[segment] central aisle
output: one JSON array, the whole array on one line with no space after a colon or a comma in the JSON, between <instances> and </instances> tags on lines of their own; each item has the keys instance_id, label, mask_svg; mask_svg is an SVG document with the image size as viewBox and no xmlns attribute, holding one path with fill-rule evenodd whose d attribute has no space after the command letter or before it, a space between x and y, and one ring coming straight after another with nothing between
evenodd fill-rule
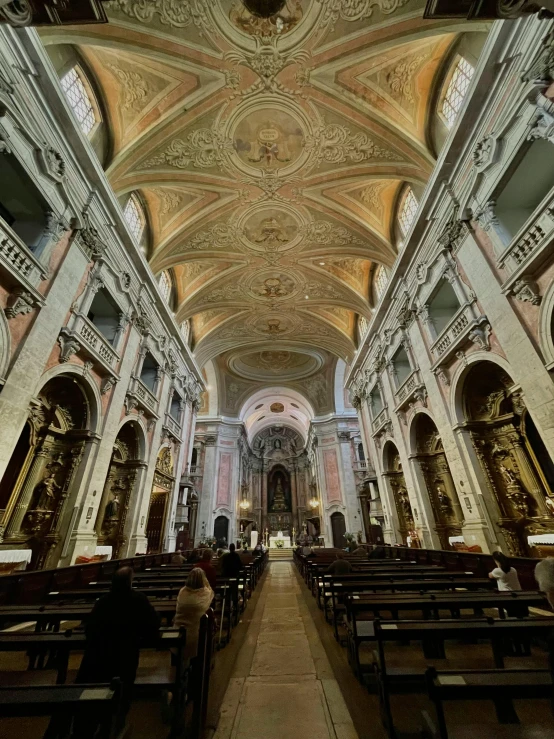
<instances>
[{"instance_id":1,"label":"central aisle","mask_svg":"<svg viewBox=\"0 0 554 739\"><path fill-rule=\"evenodd\" d=\"M292 563L284 562L273 562L266 577L256 610L240 653L222 705L220 718L214 739L278 739L307 736L311 739L359 739L310 614L303 601Z\"/></svg>"}]
</instances>

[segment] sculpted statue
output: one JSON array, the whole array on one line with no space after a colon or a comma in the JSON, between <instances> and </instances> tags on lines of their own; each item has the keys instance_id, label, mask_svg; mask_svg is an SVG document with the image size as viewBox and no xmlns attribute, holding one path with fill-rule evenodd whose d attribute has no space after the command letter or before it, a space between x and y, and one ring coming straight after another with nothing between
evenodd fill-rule
<instances>
[{"instance_id":1,"label":"sculpted statue","mask_svg":"<svg viewBox=\"0 0 554 739\"><path fill-rule=\"evenodd\" d=\"M436 489L438 502L440 508L444 513L448 513L451 509L451 501L443 487L439 484Z\"/></svg>"},{"instance_id":2,"label":"sculpted statue","mask_svg":"<svg viewBox=\"0 0 554 739\"><path fill-rule=\"evenodd\" d=\"M119 513L120 503L119 497L119 493L116 493L113 498L108 503L105 510L105 519L110 520L117 519Z\"/></svg>"},{"instance_id":3,"label":"sculpted statue","mask_svg":"<svg viewBox=\"0 0 554 739\"><path fill-rule=\"evenodd\" d=\"M55 481L54 476L56 472L52 471L49 476L40 483L38 487L41 491L36 508L43 510L50 510L53 508L55 500L55 493L61 487Z\"/></svg>"}]
</instances>

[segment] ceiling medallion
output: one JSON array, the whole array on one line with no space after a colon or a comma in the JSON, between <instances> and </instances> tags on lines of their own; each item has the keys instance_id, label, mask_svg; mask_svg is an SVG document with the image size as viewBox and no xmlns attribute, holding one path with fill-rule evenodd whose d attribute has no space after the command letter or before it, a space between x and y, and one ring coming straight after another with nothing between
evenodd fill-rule
<instances>
[{"instance_id":1,"label":"ceiling medallion","mask_svg":"<svg viewBox=\"0 0 554 739\"><path fill-rule=\"evenodd\" d=\"M284 405L281 403L277 402L272 404L271 403L270 410L271 412L276 413L280 413L284 412Z\"/></svg>"},{"instance_id":2,"label":"ceiling medallion","mask_svg":"<svg viewBox=\"0 0 554 739\"><path fill-rule=\"evenodd\" d=\"M284 8L286 0L242 0L243 3L247 10L254 15L263 18L268 18L279 12Z\"/></svg>"}]
</instances>

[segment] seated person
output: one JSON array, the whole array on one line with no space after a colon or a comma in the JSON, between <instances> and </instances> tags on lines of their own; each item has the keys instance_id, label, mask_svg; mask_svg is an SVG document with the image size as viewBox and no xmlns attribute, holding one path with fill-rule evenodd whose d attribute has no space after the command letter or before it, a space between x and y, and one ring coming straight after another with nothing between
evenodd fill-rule
<instances>
[{"instance_id":1,"label":"seated person","mask_svg":"<svg viewBox=\"0 0 554 739\"><path fill-rule=\"evenodd\" d=\"M171 560L171 564L174 565L183 565L186 561L183 555L181 550L178 550L172 555Z\"/></svg>"},{"instance_id":2,"label":"seated person","mask_svg":"<svg viewBox=\"0 0 554 739\"><path fill-rule=\"evenodd\" d=\"M352 571L352 567L349 561L345 559L345 553L342 551L338 551L336 554L336 560L330 564L326 571L326 573L334 575L343 575L348 574Z\"/></svg>"},{"instance_id":3,"label":"seated person","mask_svg":"<svg viewBox=\"0 0 554 739\"><path fill-rule=\"evenodd\" d=\"M518 578L517 571L511 566L507 557L501 551L495 551L492 556L495 562L496 566L489 574L489 579L497 579L498 591L518 591L522 589Z\"/></svg>"},{"instance_id":4,"label":"seated person","mask_svg":"<svg viewBox=\"0 0 554 739\"><path fill-rule=\"evenodd\" d=\"M351 552L352 555L361 558L367 558L368 554L368 550L364 547L360 545L355 550Z\"/></svg>"},{"instance_id":5,"label":"seated person","mask_svg":"<svg viewBox=\"0 0 554 739\"><path fill-rule=\"evenodd\" d=\"M381 559L385 558L385 550L383 546L382 546L377 545L373 550L369 552L369 559Z\"/></svg>"},{"instance_id":6,"label":"seated person","mask_svg":"<svg viewBox=\"0 0 554 739\"><path fill-rule=\"evenodd\" d=\"M221 573L223 577L229 577L234 578L238 577L240 572L243 568L243 564L239 554L235 550L235 545L231 543L229 546L229 552L223 555L221 566Z\"/></svg>"},{"instance_id":7,"label":"seated person","mask_svg":"<svg viewBox=\"0 0 554 739\"><path fill-rule=\"evenodd\" d=\"M200 561L200 555L198 549L193 549L187 558L187 563L191 564L195 564Z\"/></svg>"},{"instance_id":8,"label":"seated person","mask_svg":"<svg viewBox=\"0 0 554 739\"><path fill-rule=\"evenodd\" d=\"M197 567L203 570L205 574L211 588L215 591L216 586L217 574L216 570L212 563L213 553L212 549L204 549L202 552L202 557L201 561L197 565Z\"/></svg>"},{"instance_id":9,"label":"seated person","mask_svg":"<svg viewBox=\"0 0 554 739\"><path fill-rule=\"evenodd\" d=\"M311 547L308 542L305 542L301 548L301 552L304 556L308 557L310 556L314 556L314 553Z\"/></svg>"},{"instance_id":10,"label":"seated person","mask_svg":"<svg viewBox=\"0 0 554 739\"><path fill-rule=\"evenodd\" d=\"M133 571L128 567L122 567L114 574L110 591L96 602L86 623L86 646L76 680L77 683L109 683L112 678L120 676L122 687L122 712L120 718L123 726L131 702L132 688L136 677L141 643L145 640L154 638L159 630L159 619L152 605L145 594L132 589ZM84 737L93 737L97 728L95 722L89 717L84 716L75 736Z\"/></svg>"},{"instance_id":11,"label":"seated person","mask_svg":"<svg viewBox=\"0 0 554 739\"><path fill-rule=\"evenodd\" d=\"M197 653L200 622L201 618L209 608L214 596L204 571L198 567L192 569L187 578L185 586L180 591L177 598L176 613L174 619L174 626L186 629L186 643L184 657L190 659L195 658Z\"/></svg>"}]
</instances>

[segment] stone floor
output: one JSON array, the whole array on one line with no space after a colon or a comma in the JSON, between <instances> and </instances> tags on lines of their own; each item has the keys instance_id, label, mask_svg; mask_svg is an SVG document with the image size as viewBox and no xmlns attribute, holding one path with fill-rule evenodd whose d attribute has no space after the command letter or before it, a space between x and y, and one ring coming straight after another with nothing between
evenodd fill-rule
<instances>
[{"instance_id":1,"label":"stone floor","mask_svg":"<svg viewBox=\"0 0 554 739\"><path fill-rule=\"evenodd\" d=\"M221 706L220 720L213 739L250 739L257 737L272 739L294 736L308 736L312 739L359 739L313 621L304 601L292 562L273 562L264 581L260 599L236 662L234 671Z\"/></svg>"}]
</instances>

